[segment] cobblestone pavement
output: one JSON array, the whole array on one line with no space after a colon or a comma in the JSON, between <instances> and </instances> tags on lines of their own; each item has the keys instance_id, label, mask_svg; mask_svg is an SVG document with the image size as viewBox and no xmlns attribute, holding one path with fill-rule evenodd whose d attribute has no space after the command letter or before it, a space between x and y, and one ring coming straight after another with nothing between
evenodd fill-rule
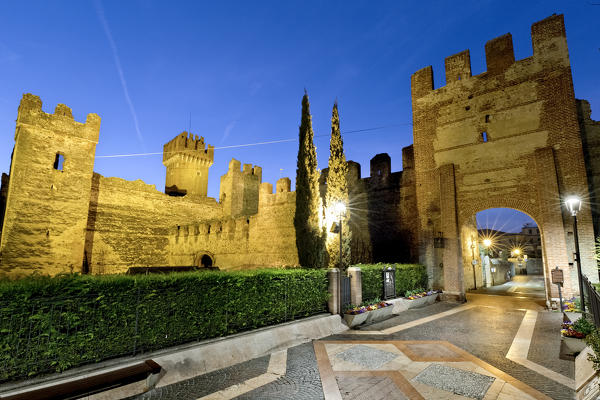
<instances>
[{"instance_id":1,"label":"cobblestone pavement","mask_svg":"<svg viewBox=\"0 0 600 400\"><path fill-rule=\"evenodd\" d=\"M229 367L166 386L157 388L138 396L131 397L125 400L156 400L160 399L169 400L194 400L207 395L224 389L233 385L266 373L270 356L264 356Z\"/></svg>"},{"instance_id":2,"label":"cobblestone pavement","mask_svg":"<svg viewBox=\"0 0 600 400\"><path fill-rule=\"evenodd\" d=\"M236 397L236 399L282 399L315 400L324 399L320 376L316 361L314 350L312 343L306 343L289 349L288 348L287 369L286 375L271 383L256 389L243 395Z\"/></svg>"},{"instance_id":3,"label":"cobblestone pavement","mask_svg":"<svg viewBox=\"0 0 600 400\"><path fill-rule=\"evenodd\" d=\"M506 358L507 353L524 316L523 304L525 300L506 296L483 296L484 301L472 300L481 305L388 335L374 334L370 335L363 332L359 335L348 333L327 337L322 340L444 340L453 344L554 399L571 399L575 396L573 390ZM287 349L287 372L276 380L239 396L235 399L324 399L320 375L312 342ZM154 390L134 399L196 399L265 373L269 362L267 356ZM538 317L529 351L529 360L570 378L574 377L574 362L558 359L560 339L560 314L541 311L538 305L532 303L531 307L538 309ZM381 330L450 310L462 304L439 302L433 305L419 309L411 309L394 318L364 328L370 330ZM354 398L352 392L347 388L341 392L343 399ZM392 394L395 390L378 389L378 393L389 393L392 398L403 398ZM365 391L364 398L372 399Z\"/></svg>"},{"instance_id":4,"label":"cobblestone pavement","mask_svg":"<svg viewBox=\"0 0 600 400\"><path fill-rule=\"evenodd\" d=\"M561 326L562 322L562 313L558 312L544 312L538 314L536 325L529 352L528 359L547 368L571 378L575 377L575 366L573 361L559 359L561 342L560 335L556 334L557 328Z\"/></svg>"}]
</instances>

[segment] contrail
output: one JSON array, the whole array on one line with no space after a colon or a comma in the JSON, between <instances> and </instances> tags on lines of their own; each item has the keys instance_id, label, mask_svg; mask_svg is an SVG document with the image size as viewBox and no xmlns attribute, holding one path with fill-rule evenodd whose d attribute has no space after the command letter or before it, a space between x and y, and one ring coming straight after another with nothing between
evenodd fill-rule
<instances>
[{"instance_id":1,"label":"contrail","mask_svg":"<svg viewBox=\"0 0 600 400\"><path fill-rule=\"evenodd\" d=\"M125 98L128 104L134 123L138 139L143 147L144 145L143 138L139 126L137 115L130 97L127 85L115 42L112 36L107 20L106 20L101 0L96 0L95 4L98 17L106 35L110 45L117 70L119 75Z\"/></svg>"}]
</instances>

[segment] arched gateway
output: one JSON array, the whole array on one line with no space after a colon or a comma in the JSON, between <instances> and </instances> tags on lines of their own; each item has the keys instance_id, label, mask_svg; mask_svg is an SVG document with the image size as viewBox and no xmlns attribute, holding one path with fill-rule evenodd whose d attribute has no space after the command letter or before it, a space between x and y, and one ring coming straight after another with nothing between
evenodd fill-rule
<instances>
[{"instance_id":1,"label":"arched gateway","mask_svg":"<svg viewBox=\"0 0 600 400\"><path fill-rule=\"evenodd\" d=\"M461 243L461 229L473 224L473 216L479 211L490 208L512 208L528 214L539 224L542 238L545 276L550 277L549 269L557 266L565 272L564 292L567 297L578 292L576 269L573 265L573 231L572 218L563 205L566 195L577 195L588 199L588 182L568 54L563 15L555 15L532 25L533 56L515 62L511 34L506 34L485 44L487 71L472 77L469 50L445 58L446 86L434 90L432 67L426 67L412 75L412 93L414 148L419 234L419 256L422 263L429 266L432 283L438 283L449 294L462 298L465 294L464 265L469 263L471 255L463 250L466 243ZM590 207L585 202L578 216L579 234L583 273L595 282L599 279L593 254L594 236ZM558 297L556 286L546 278L547 296Z\"/></svg>"}]
</instances>

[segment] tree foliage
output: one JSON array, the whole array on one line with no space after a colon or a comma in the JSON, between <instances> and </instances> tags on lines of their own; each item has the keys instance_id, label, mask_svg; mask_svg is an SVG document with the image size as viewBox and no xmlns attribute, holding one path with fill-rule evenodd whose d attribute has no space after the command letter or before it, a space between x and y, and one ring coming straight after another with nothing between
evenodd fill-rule
<instances>
[{"instance_id":1,"label":"tree foliage","mask_svg":"<svg viewBox=\"0 0 600 400\"><path fill-rule=\"evenodd\" d=\"M341 216L342 224L342 242L343 266L349 266L351 253L350 255L352 236L349 222L350 220L348 186L348 167L343 147L343 141L341 136L339 115L337 102L333 105L331 125L330 154L328 164L328 173L326 183L325 208L325 219L329 225L340 220ZM331 268L339 265L339 234L328 231L327 244L328 263ZM343 203L346 207L346 214L339 216L335 209L336 203Z\"/></svg>"},{"instance_id":2,"label":"tree foliage","mask_svg":"<svg viewBox=\"0 0 600 400\"><path fill-rule=\"evenodd\" d=\"M321 224L321 214L322 204L319 191L319 173L317 166L316 148L313 141L314 136L312 125L308 95L305 91L302 101L302 109L301 124L299 130L299 145L296 176L296 207L294 222L299 261L301 266L306 267L321 268L324 263L324 236Z\"/></svg>"}]
</instances>

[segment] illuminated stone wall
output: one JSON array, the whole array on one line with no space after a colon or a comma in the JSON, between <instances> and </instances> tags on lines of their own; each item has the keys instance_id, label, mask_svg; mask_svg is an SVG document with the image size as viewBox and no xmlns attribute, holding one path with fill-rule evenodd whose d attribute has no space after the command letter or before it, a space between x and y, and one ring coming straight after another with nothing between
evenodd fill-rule
<instances>
[{"instance_id":1,"label":"illuminated stone wall","mask_svg":"<svg viewBox=\"0 0 600 400\"><path fill-rule=\"evenodd\" d=\"M414 147L419 230L419 252L421 262L428 266L430 275L443 274L444 290L457 297L463 297L467 286L463 268L460 232L476 213L485 209L505 207L528 213L541 228L548 292L557 297L556 286L550 284L548 269L558 266L566 272L565 291L568 297L577 291L576 269L568 265L572 260L572 218L565 212L561 202L566 195L578 194L587 199L588 187L563 19L563 15L554 15L532 25L533 56L515 62L511 35L507 34L489 41L485 46L487 71L472 77L468 50L446 58L446 86L438 88L433 87L433 69L429 66L412 74L412 96ZM589 204L585 203L579 215L579 232L583 271L594 281L599 280L593 254L594 238ZM440 231L446 241L443 251L437 253L432 243Z\"/></svg>"}]
</instances>

